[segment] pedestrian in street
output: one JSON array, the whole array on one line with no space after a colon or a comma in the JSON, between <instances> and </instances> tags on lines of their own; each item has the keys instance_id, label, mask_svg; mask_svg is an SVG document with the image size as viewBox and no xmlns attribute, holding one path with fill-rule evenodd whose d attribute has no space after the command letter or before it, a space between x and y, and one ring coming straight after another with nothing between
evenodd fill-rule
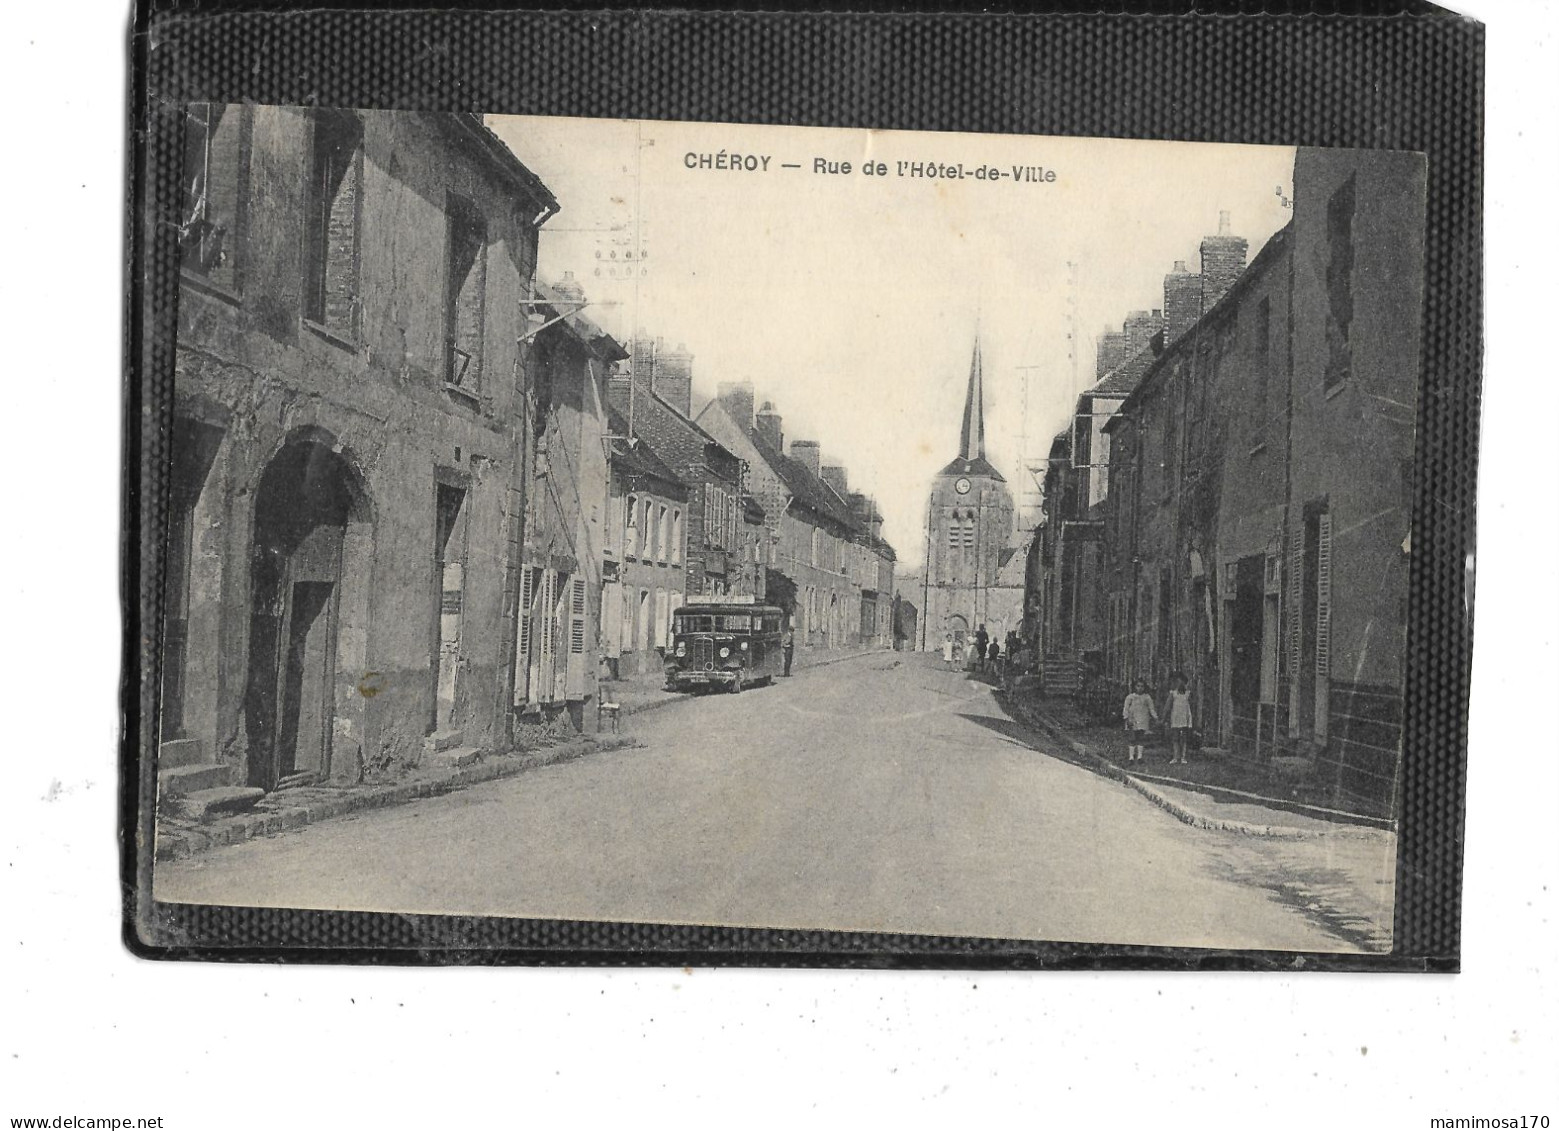
<instances>
[{"instance_id":1,"label":"pedestrian in street","mask_svg":"<svg viewBox=\"0 0 1559 1131\"><path fill-rule=\"evenodd\" d=\"M994 639L989 642L987 655L989 670L999 678L1001 671L1000 665L1001 651L1000 644Z\"/></svg>"},{"instance_id":2,"label":"pedestrian in street","mask_svg":"<svg viewBox=\"0 0 1559 1131\"><path fill-rule=\"evenodd\" d=\"M986 627L982 622L979 626L974 638L977 661L977 668L983 670L985 660L990 639Z\"/></svg>"},{"instance_id":3,"label":"pedestrian in street","mask_svg":"<svg viewBox=\"0 0 1559 1131\"><path fill-rule=\"evenodd\" d=\"M1142 761L1147 734L1150 728L1158 722L1158 715L1145 681L1139 679L1134 682L1132 691L1125 697L1122 712L1125 728L1129 735L1128 746L1128 762Z\"/></svg>"},{"instance_id":4,"label":"pedestrian in street","mask_svg":"<svg viewBox=\"0 0 1559 1131\"><path fill-rule=\"evenodd\" d=\"M1171 679L1171 689L1169 695L1168 720L1171 737L1171 764L1188 764L1187 754L1191 730L1194 724L1190 697L1184 675L1176 671Z\"/></svg>"},{"instance_id":5,"label":"pedestrian in street","mask_svg":"<svg viewBox=\"0 0 1559 1131\"><path fill-rule=\"evenodd\" d=\"M978 654L978 644L972 637L966 644L964 651L964 656L965 670L972 672L978 670L979 662L977 658Z\"/></svg>"},{"instance_id":6,"label":"pedestrian in street","mask_svg":"<svg viewBox=\"0 0 1559 1131\"><path fill-rule=\"evenodd\" d=\"M944 638L942 646L942 651L944 662L950 671L955 669L955 642L952 632L944 633Z\"/></svg>"},{"instance_id":7,"label":"pedestrian in street","mask_svg":"<svg viewBox=\"0 0 1559 1131\"><path fill-rule=\"evenodd\" d=\"M792 629L788 626L782 635L783 669L783 676L790 677L794 653L794 638Z\"/></svg>"}]
</instances>

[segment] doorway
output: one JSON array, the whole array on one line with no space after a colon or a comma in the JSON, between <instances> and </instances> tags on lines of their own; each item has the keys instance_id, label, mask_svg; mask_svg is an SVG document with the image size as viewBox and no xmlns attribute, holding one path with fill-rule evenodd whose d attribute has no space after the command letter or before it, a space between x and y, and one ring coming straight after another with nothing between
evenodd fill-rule
<instances>
[{"instance_id":1,"label":"doorway","mask_svg":"<svg viewBox=\"0 0 1559 1131\"><path fill-rule=\"evenodd\" d=\"M353 475L345 460L327 445L310 440L297 440L283 447L263 473L256 496L249 657L244 708L249 750L249 783L267 789L329 777L336 716L336 678L348 532L362 506Z\"/></svg>"}]
</instances>

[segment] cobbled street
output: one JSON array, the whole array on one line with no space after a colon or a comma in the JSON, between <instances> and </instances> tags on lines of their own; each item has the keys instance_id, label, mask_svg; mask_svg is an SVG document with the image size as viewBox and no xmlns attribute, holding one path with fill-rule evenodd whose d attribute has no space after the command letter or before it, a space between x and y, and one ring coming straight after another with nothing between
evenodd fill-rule
<instances>
[{"instance_id":1,"label":"cobbled street","mask_svg":"<svg viewBox=\"0 0 1559 1131\"><path fill-rule=\"evenodd\" d=\"M931 656L883 652L807 670L768 687L694 697L624 720L642 746L603 752L399 807L362 813L157 866L156 898L178 902L902 932L1155 945L1336 951L1389 949L1395 841L1388 832L1350 827L1307 839L1262 838L1190 828L1125 786L1045 751L1048 741L1010 721L988 686L944 669Z\"/></svg>"}]
</instances>

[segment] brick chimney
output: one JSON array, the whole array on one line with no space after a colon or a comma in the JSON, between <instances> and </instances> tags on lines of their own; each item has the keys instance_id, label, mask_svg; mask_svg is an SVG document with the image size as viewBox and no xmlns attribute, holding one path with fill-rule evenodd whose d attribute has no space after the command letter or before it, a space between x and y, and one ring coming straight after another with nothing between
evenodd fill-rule
<instances>
[{"instance_id":1,"label":"brick chimney","mask_svg":"<svg viewBox=\"0 0 1559 1131\"><path fill-rule=\"evenodd\" d=\"M720 382L717 387L717 399L744 434L754 427L754 407L755 397L753 384L748 380L733 382Z\"/></svg>"},{"instance_id":2,"label":"brick chimney","mask_svg":"<svg viewBox=\"0 0 1559 1131\"><path fill-rule=\"evenodd\" d=\"M674 350L662 350L657 348L654 373L654 390L685 417L691 418L692 355L681 342Z\"/></svg>"},{"instance_id":3,"label":"brick chimney","mask_svg":"<svg viewBox=\"0 0 1559 1131\"><path fill-rule=\"evenodd\" d=\"M821 478L843 499L848 499L850 495L846 468L838 465L828 465L821 468Z\"/></svg>"},{"instance_id":4,"label":"brick chimney","mask_svg":"<svg viewBox=\"0 0 1559 1131\"><path fill-rule=\"evenodd\" d=\"M1178 338L1198 320L1202 311L1202 279L1199 275L1190 273L1185 260L1176 260L1171 272L1164 277L1165 345L1169 344Z\"/></svg>"},{"instance_id":5,"label":"brick chimney","mask_svg":"<svg viewBox=\"0 0 1559 1131\"><path fill-rule=\"evenodd\" d=\"M790 456L805 467L815 477L821 477L821 457L820 444L815 441L793 440L790 446Z\"/></svg>"},{"instance_id":6,"label":"brick chimney","mask_svg":"<svg viewBox=\"0 0 1559 1131\"><path fill-rule=\"evenodd\" d=\"M1164 328L1163 311L1155 309L1151 311L1134 311L1126 318L1123 329L1125 340L1125 360L1130 360L1146 349L1154 336Z\"/></svg>"},{"instance_id":7,"label":"brick chimney","mask_svg":"<svg viewBox=\"0 0 1559 1131\"><path fill-rule=\"evenodd\" d=\"M852 519L863 533L869 532L871 525L872 504L870 499L861 492L852 492L847 497L849 511Z\"/></svg>"},{"instance_id":8,"label":"brick chimney","mask_svg":"<svg viewBox=\"0 0 1559 1131\"><path fill-rule=\"evenodd\" d=\"M1218 234L1205 237L1201 243L1202 311L1208 311L1223 296L1245 269L1249 243L1243 238L1231 234L1229 211L1220 211Z\"/></svg>"},{"instance_id":9,"label":"brick chimney","mask_svg":"<svg viewBox=\"0 0 1559 1131\"><path fill-rule=\"evenodd\" d=\"M755 416L755 430L762 435L770 446L778 453L784 453L782 417L775 409L772 403L766 400Z\"/></svg>"},{"instance_id":10,"label":"brick chimney","mask_svg":"<svg viewBox=\"0 0 1559 1131\"><path fill-rule=\"evenodd\" d=\"M1127 359L1125 333L1117 330L1106 330L1099 336L1096 355L1096 379L1100 379Z\"/></svg>"}]
</instances>

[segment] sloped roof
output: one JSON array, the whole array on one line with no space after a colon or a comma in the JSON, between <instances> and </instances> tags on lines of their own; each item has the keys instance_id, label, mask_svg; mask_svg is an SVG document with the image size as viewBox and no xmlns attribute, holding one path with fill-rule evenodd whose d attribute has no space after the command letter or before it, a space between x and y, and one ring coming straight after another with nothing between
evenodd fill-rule
<instances>
[{"instance_id":1,"label":"sloped roof","mask_svg":"<svg viewBox=\"0 0 1559 1131\"><path fill-rule=\"evenodd\" d=\"M800 462L776 451L760 431L752 429L748 435L760 455L779 477L792 496L792 501L852 531L858 528L847 508L832 489Z\"/></svg>"},{"instance_id":2,"label":"sloped roof","mask_svg":"<svg viewBox=\"0 0 1559 1131\"><path fill-rule=\"evenodd\" d=\"M1124 398L1132 392L1156 359L1164 346L1161 331L1148 346L1106 374L1104 378L1088 389L1084 395Z\"/></svg>"},{"instance_id":3,"label":"sloped roof","mask_svg":"<svg viewBox=\"0 0 1559 1131\"><path fill-rule=\"evenodd\" d=\"M610 455L612 465L627 473L644 476L658 480L685 498L687 493L687 485L654 451L647 441L641 436L631 445L623 441L614 441ZM629 436L627 418L614 409L608 409L608 423L613 436Z\"/></svg>"},{"instance_id":4,"label":"sloped roof","mask_svg":"<svg viewBox=\"0 0 1559 1131\"><path fill-rule=\"evenodd\" d=\"M606 361L627 360L630 356L626 349L585 315L579 312L568 314L570 309L564 296L552 288L537 281L535 288L537 298L543 301L554 316L568 315L549 329L560 328L572 334L588 349Z\"/></svg>"},{"instance_id":5,"label":"sloped roof","mask_svg":"<svg viewBox=\"0 0 1559 1131\"><path fill-rule=\"evenodd\" d=\"M955 459L943 468L938 474L942 477L958 475L981 476L993 479L998 482L1006 483L1005 478L981 455L972 459L961 457Z\"/></svg>"}]
</instances>

